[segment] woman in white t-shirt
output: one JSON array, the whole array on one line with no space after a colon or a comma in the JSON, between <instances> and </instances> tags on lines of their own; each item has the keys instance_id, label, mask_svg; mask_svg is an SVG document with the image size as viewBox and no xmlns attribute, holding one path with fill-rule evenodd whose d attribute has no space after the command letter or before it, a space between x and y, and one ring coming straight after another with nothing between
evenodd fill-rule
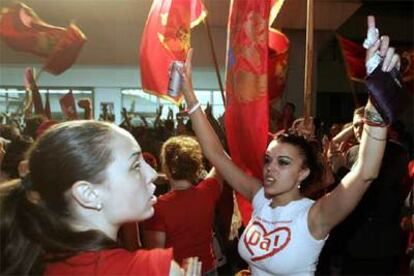
<instances>
[{"instance_id":1,"label":"woman in white t-shirt","mask_svg":"<svg viewBox=\"0 0 414 276\"><path fill-rule=\"evenodd\" d=\"M195 131L205 155L230 185L247 199L252 201L253 209L252 217L239 242L239 253L249 264L253 275L310 275L314 273L319 254L330 231L353 210L372 181L378 174L385 146L387 128L382 118L369 100L365 107L364 127L357 165L341 180L339 185L330 193L315 201L305 198L301 193L299 187L312 181L317 172L318 165L317 158L311 146L305 138L292 134L283 134L271 141L265 154L263 173L263 182L246 174L233 163L224 150L203 112L192 89L191 70L191 60L192 52L190 49L185 68L181 73L184 80L184 95L189 108L189 114ZM394 53L394 49L389 47L389 37L383 36L381 40L376 38L367 51L367 61L378 52L383 58L383 71L389 71L400 64L399 56ZM368 17L368 26L375 29L375 18Z\"/></svg>"}]
</instances>

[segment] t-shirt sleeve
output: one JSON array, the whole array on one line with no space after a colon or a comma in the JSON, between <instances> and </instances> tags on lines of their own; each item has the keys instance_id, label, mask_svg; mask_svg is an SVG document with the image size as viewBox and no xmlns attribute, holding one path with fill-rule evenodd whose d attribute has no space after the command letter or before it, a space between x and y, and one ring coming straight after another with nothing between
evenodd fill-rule
<instances>
[{"instance_id":1,"label":"t-shirt sleeve","mask_svg":"<svg viewBox=\"0 0 414 276\"><path fill-rule=\"evenodd\" d=\"M166 230L165 221L164 223L162 208L159 208L159 206L155 206L155 210L153 217L150 218L144 221L140 224L143 228L144 231L159 231L166 232Z\"/></svg>"}]
</instances>

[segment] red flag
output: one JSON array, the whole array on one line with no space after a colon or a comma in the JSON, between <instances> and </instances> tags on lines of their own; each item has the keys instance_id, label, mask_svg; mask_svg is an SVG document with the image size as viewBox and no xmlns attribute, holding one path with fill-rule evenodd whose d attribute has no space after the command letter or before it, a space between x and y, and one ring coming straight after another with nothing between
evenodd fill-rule
<instances>
[{"instance_id":1,"label":"red flag","mask_svg":"<svg viewBox=\"0 0 414 276\"><path fill-rule=\"evenodd\" d=\"M25 69L24 78L24 82L26 90L31 92L32 98L32 99L35 111L35 114L45 114L43 106L42 101L36 81L34 77L34 73L32 68L29 67Z\"/></svg>"},{"instance_id":2,"label":"red flag","mask_svg":"<svg viewBox=\"0 0 414 276\"><path fill-rule=\"evenodd\" d=\"M337 37L342 53L348 76L351 80L362 82L366 76L365 61L366 50L359 44L347 39L337 35Z\"/></svg>"},{"instance_id":3,"label":"red flag","mask_svg":"<svg viewBox=\"0 0 414 276\"><path fill-rule=\"evenodd\" d=\"M75 100L72 92L70 89L70 91L59 99L61 109L67 119L72 120L76 120L77 118L77 114Z\"/></svg>"},{"instance_id":4,"label":"red flag","mask_svg":"<svg viewBox=\"0 0 414 276\"><path fill-rule=\"evenodd\" d=\"M228 29L226 94L227 102L225 117L226 133L231 156L235 163L247 173L259 179L263 179L263 157L267 145L268 125L268 109L269 77L268 73L269 67L269 27L279 11L283 1L243 0L233 0L230 9ZM237 198L244 225L247 225L251 215L251 205L238 194ZM287 49L287 43L285 43L284 51L278 51L283 54Z\"/></svg>"},{"instance_id":5,"label":"red flag","mask_svg":"<svg viewBox=\"0 0 414 276\"><path fill-rule=\"evenodd\" d=\"M44 107L45 116L50 120L52 119L52 115L51 111L49 95L49 91L48 90L46 94L45 109Z\"/></svg>"},{"instance_id":6,"label":"red flag","mask_svg":"<svg viewBox=\"0 0 414 276\"><path fill-rule=\"evenodd\" d=\"M410 91L413 96L414 94L414 49L409 50L405 51L401 54L402 64L403 64L402 69L403 81L405 85L406 88Z\"/></svg>"},{"instance_id":7,"label":"red flag","mask_svg":"<svg viewBox=\"0 0 414 276\"><path fill-rule=\"evenodd\" d=\"M62 73L67 69L71 67L76 60L79 54L82 47L86 40L85 36L77 26L71 23L70 25L64 34L55 46L53 51L50 55L43 67L44 70L54 75L58 75Z\"/></svg>"},{"instance_id":8,"label":"red flag","mask_svg":"<svg viewBox=\"0 0 414 276\"><path fill-rule=\"evenodd\" d=\"M17 3L7 8L2 8L0 19L0 36L5 43L16 51L28 52L47 59L44 69L53 74L60 74L71 66L75 61L86 39L82 32L72 23L68 29L47 24L41 19L37 15L31 8L21 3Z\"/></svg>"},{"instance_id":9,"label":"red flag","mask_svg":"<svg viewBox=\"0 0 414 276\"><path fill-rule=\"evenodd\" d=\"M269 102L277 101L281 98L286 82L287 72L288 58L289 40L284 34L277 30L271 29L269 33L269 70L268 68L269 83L268 92L269 90L268 98Z\"/></svg>"},{"instance_id":10,"label":"red flag","mask_svg":"<svg viewBox=\"0 0 414 276\"><path fill-rule=\"evenodd\" d=\"M191 28L197 25L207 14L201 0L154 0L150 11L147 20L143 33L140 50L140 58L141 78L143 90L149 93L169 100L177 104L182 100L182 96L172 97L167 95L169 75L169 69L171 62L175 60L184 61L190 46L190 38Z\"/></svg>"}]
</instances>

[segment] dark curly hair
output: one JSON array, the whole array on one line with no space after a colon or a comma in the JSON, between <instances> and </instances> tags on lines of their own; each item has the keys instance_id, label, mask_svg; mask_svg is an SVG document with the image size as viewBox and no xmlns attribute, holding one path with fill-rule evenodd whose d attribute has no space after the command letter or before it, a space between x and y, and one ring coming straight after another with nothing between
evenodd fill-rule
<instances>
[{"instance_id":1,"label":"dark curly hair","mask_svg":"<svg viewBox=\"0 0 414 276\"><path fill-rule=\"evenodd\" d=\"M19 177L18 167L20 162L24 159L25 153L33 143L33 139L28 136L20 136L13 140L8 146L3 160L1 164L1 170L7 174L10 179L14 179Z\"/></svg>"},{"instance_id":2,"label":"dark curly hair","mask_svg":"<svg viewBox=\"0 0 414 276\"><path fill-rule=\"evenodd\" d=\"M199 176L203 168L203 157L200 145L196 139L190 136L177 136L169 139L163 144L161 152L161 158L162 168L164 172L169 174L174 180L187 180L193 183L197 182Z\"/></svg>"},{"instance_id":3,"label":"dark curly hair","mask_svg":"<svg viewBox=\"0 0 414 276\"><path fill-rule=\"evenodd\" d=\"M303 165L305 168L309 168L310 173L301 183L300 189L302 193L313 184L318 183L322 181L323 173L323 165L322 156L318 144L318 142L311 139L309 140L303 136L294 131L290 130L278 135L273 139L281 143L286 143L294 146L298 149L300 154L303 158Z\"/></svg>"}]
</instances>

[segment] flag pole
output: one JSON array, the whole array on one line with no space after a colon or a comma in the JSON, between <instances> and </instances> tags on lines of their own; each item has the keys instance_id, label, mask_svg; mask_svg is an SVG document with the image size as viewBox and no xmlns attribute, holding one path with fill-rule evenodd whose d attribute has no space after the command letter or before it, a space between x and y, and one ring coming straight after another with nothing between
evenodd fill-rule
<instances>
[{"instance_id":1,"label":"flag pole","mask_svg":"<svg viewBox=\"0 0 414 276\"><path fill-rule=\"evenodd\" d=\"M313 31L314 27L313 8L313 0L307 0L307 10L306 33L306 38L305 61L305 66L304 89L304 106L303 113L306 126L307 125L309 118L311 114L312 100L312 89L313 57Z\"/></svg>"},{"instance_id":2,"label":"flag pole","mask_svg":"<svg viewBox=\"0 0 414 276\"><path fill-rule=\"evenodd\" d=\"M34 74L35 72L34 76L34 80L36 84L37 83L40 77L44 70L43 66L42 68L39 69L41 70L38 70L37 74L35 70Z\"/></svg>"},{"instance_id":3,"label":"flag pole","mask_svg":"<svg viewBox=\"0 0 414 276\"><path fill-rule=\"evenodd\" d=\"M220 74L219 67L216 54L212 37L211 32L210 26L208 22L208 17L205 17L203 21L206 28L207 33L209 41L210 47L211 52L215 68L215 70L219 86L224 108L226 105L226 103L224 94L224 90Z\"/></svg>"}]
</instances>

